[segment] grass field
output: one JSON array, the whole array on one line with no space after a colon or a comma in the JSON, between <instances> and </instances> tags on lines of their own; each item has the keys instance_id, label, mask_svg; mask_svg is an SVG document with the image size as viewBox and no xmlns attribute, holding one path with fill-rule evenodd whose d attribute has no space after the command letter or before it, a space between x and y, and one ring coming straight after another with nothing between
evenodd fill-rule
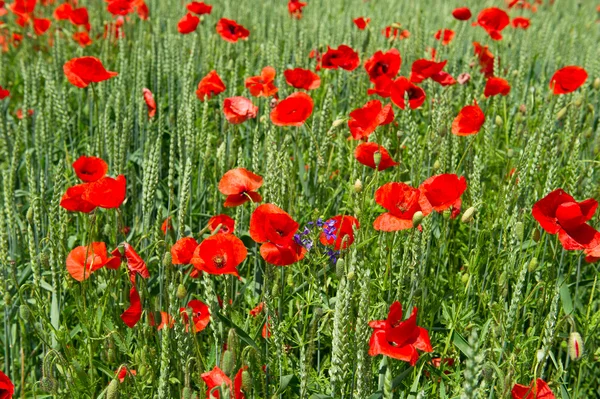
<instances>
[{"instance_id":1,"label":"grass field","mask_svg":"<svg viewBox=\"0 0 600 399\"><path fill-rule=\"evenodd\" d=\"M598 283L600 250L600 220L596 199L600 198L600 5L594 0L482 1L306 0L209 0L209 4L162 0L10 0L0 6L0 398L309 398L313 399L468 398L600 398L600 300Z\"/></svg>"}]
</instances>

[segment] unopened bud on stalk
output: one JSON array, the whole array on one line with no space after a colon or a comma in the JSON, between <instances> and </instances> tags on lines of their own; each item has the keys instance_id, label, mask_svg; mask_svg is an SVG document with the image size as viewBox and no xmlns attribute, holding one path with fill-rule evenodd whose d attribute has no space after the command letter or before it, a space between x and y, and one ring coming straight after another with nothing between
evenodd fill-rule
<instances>
[{"instance_id":1,"label":"unopened bud on stalk","mask_svg":"<svg viewBox=\"0 0 600 399\"><path fill-rule=\"evenodd\" d=\"M416 228L420 225L424 218L424 214L420 211L418 211L414 213L412 220L413 227Z\"/></svg>"},{"instance_id":2,"label":"unopened bud on stalk","mask_svg":"<svg viewBox=\"0 0 600 399\"><path fill-rule=\"evenodd\" d=\"M227 349L231 351L234 358L234 364L235 362L235 356L238 350L238 339L235 329L231 328L228 332L227 345Z\"/></svg>"},{"instance_id":3,"label":"unopened bud on stalk","mask_svg":"<svg viewBox=\"0 0 600 399\"><path fill-rule=\"evenodd\" d=\"M34 214L33 207L29 207L29 208L26 214L27 221L31 224L33 224L34 220Z\"/></svg>"},{"instance_id":4,"label":"unopened bud on stalk","mask_svg":"<svg viewBox=\"0 0 600 399\"><path fill-rule=\"evenodd\" d=\"M566 114L567 110L567 108L566 106L559 110L559 111L556 115L556 119L559 120L563 118Z\"/></svg>"},{"instance_id":5,"label":"unopened bud on stalk","mask_svg":"<svg viewBox=\"0 0 600 399\"><path fill-rule=\"evenodd\" d=\"M241 381L241 386L242 390L246 393L250 393L252 386L252 377L249 371L247 369L243 371L242 370Z\"/></svg>"},{"instance_id":6,"label":"unopened bud on stalk","mask_svg":"<svg viewBox=\"0 0 600 399\"><path fill-rule=\"evenodd\" d=\"M583 342L581 335L577 332L572 332L569 337L568 345L569 355L572 361L579 360L582 356L584 347Z\"/></svg>"},{"instance_id":7,"label":"unopened bud on stalk","mask_svg":"<svg viewBox=\"0 0 600 399\"><path fill-rule=\"evenodd\" d=\"M597 90L600 89L600 77L597 77L593 82L593 88Z\"/></svg>"},{"instance_id":8,"label":"unopened bud on stalk","mask_svg":"<svg viewBox=\"0 0 600 399\"><path fill-rule=\"evenodd\" d=\"M575 102L573 102L576 107L580 107L582 105L583 101L583 96L581 96L577 97L574 101Z\"/></svg>"},{"instance_id":9,"label":"unopened bud on stalk","mask_svg":"<svg viewBox=\"0 0 600 399\"><path fill-rule=\"evenodd\" d=\"M474 216L476 210L475 207L470 207L464 212L461 218L461 222L465 223L469 223L473 220Z\"/></svg>"},{"instance_id":10,"label":"unopened bud on stalk","mask_svg":"<svg viewBox=\"0 0 600 399\"><path fill-rule=\"evenodd\" d=\"M446 209L448 210L444 210L442 214L444 218L444 219L449 220L452 214L453 213L449 210L451 209Z\"/></svg>"},{"instance_id":11,"label":"unopened bud on stalk","mask_svg":"<svg viewBox=\"0 0 600 399\"><path fill-rule=\"evenodd\" d=\"M436 160L433 165L433 170L435 171L440 169L441 165L439 161L440 160Z\"/></svg>"},{"instance_id":12,"label":"unopened bud on stalk","mask_svg":"<svg viewBox=\"0 0 600 399\"><path fill-rule=\"evenodd\" d=\"M469 281L469 277L470 277L468 273L464 273L463 275L462 273L461 280L463 284L465 284Z\"/></svg>"},{"instance_id":13,"label":"unopened bud on stalk","mask_svg":"<svg viewBox=\"0 0 600 399\"><path fill-rule=\"evenodd\" d=\"M331 129L334 129L338 127L344 123L346 119L340 118L333 121L332 125Z\"/></svg>"},{"instance_id":14,"label":"unopened bud on stalk","mask_svg":"<svg viewBox=\"0 0 600 399\"><path fill-rule=\"evenodd\" d=\"M353 189L355 193L359 193L362 192L363 186L363 185L360 179L357 179L354 184L353 187Z\"/></svg>"},{"instance_id":15,"label":"unopened bud on stalk","mask_svg":"<svg viewBox=\"0 0 600 399\"><path fill-rule=\"evenodd\" d=\"M533 272L537 269L538 263L537 257L536 259L535 257L531 259L528 264L528 270L531 274Z\"/></svg>"},{"instance_id":16,"label":"unopened bud on stalk","mask_svg":"<svg viewBox=\"0 0 600 399\"><path fill-rule=\"evenodd\" d=\"M354 280L356 276L355 273L356 272L350 271L347 276L347 280L350 281Z\"/></svg>"},{"instance_id":17,"label":"unopened bud on stalk","mask_svg":"<svg viewBox=\"0 0 600 399\"><path fill-rule=\"evenodd\" d=\"M535 242L539 242L539 241L541 237L541 233L539 229L535 228L533 231L532 236L532 240Z\"/></svg>"},{"instance_id":18,"label":"unopened bud on stalk","mask_svg":"<svg viewBox=\"0 0 600 399\"><path fill-rule=\"evenodd\" d=\"M510 147L507 151L507 156L508 158L512 158L514 155L514 150L511 148Z\"/></svg>"},{"instance_id":19,"label":"unopened bud on stalk","mask_svg":"<svg viewBox=\"0 0 600 399\"><path fill-rule=\"evenodd\" d=\"M340 279L344 276L345 272L345 263L343 258L339 258L336 263L336 276Z\"/></svg>"},{"instance_id":20,"label":"unopened bud on stalk","mask_svg":"<svg viewBox=\"0 0 600 399\"><path fill-rule=\"evenodd\" d=\"M54 393L56 389L56 382L52 378L44 376L39 382L40 389L45 392L52 393Z\"/></svg>"},{"instance_id":21,"label":"unopened bud on stalk","mask_svg":"<svg viewBox=\"0 0 600 399\"><path fill-rule=\"evenodd\" d=\"M19 308L19 312L20 316L23 321L27 321L31 315L31 313L28 306L24 304L21 304Z\"/></svg>"},{"instance_id":22,"label":"unopened bud on stalk","mask_svg":"<svg viewBox=\"0 0 600 399\"><path fill-rule=\"evenodd\" d=\"M379 167L381 160L382 156L380 152L378 151L376 151L373 156L375 166L378 167Z\"/></svg>"},{"instance_id":23,"label":"unopened bud on stalk","mask_svg":"<svg viewBox=\"0 0 600 399\"><path fill-rule=\"evenodd\" d=\"M501 127L503 124L503 119L498 115L496 115L495 120L495 124L499 127Z\"/></svg>"},{"instance_id":24,"label":"unopened bud on stalk","mask_svg":"<svg viewBox=\"0 0 600 399\"><path fill-rule=\"evenodd\" d=\"M538 349L536 353L536 358L538 363L540 363L544 360L545 356L545 351L542 349Z\"/></svg>"},{"instance_id":25,"label":"unopened bud on stalk","mask_svg":"<svg viewBox=\"0 0 600 399\"><path fill-rule=\"evenodd\" d=\"M183 299L187 295L187 291L184 285L183 284L179 284L179 285L176 292L176 297L179 299Z\"/></svg>"},{"instance_id":26,"label":"unopened bud on stalk","mask_svg":"<svg viewBox=\"0 0 600 399\"><path fill-rule=\"evenodd\" d=\"M229 376L231 376L233 372L235 364L234 357L232 351L228 350L226 350L223 355L222 364L222 369L225 374Z\"/></svg>"},{"instance_id":27,"label":"unopened bud on stalk","mask_svg":"<svg viewBox=\"0 0 600 399\"><path fill-rule=\"evenodd\" d=\"M119 396L119 382L117 379L113 379L109 385L107 389L106 399L117 399Z\"/></svg>"}]
</instances>

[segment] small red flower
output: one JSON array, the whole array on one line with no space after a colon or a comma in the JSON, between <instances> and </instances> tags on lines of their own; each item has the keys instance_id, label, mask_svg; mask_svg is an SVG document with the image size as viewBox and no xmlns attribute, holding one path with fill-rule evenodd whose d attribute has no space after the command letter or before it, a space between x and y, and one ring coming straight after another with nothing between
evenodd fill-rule
<instances>
[{"instance_id":1,"label":"small red flower","mask_svg":"<svg viewBox=\"0 0 600 399\"><path fill-rule=\"evenodd\" d=\"M261 312L262 313L264 306L264 302L260 302L258 305L249 311L249 314L254 317L258 316Z\"/></svg>"},{"instance_id":2,"label":"small red flower","mask_svg":"<svg viewBox=\"0 0 600 399\"><path fill-rule=\"evenodd\" d=\"M130 291L130 304L129 308L124 311L120 316L123 321L129 328L133 328L141 318L142 311L142 307L140 297L135 286L133 286Z\"/></svg>"},{"instance_id":3,"label":"small red flower","mask_svg":"<svg viewBox=\"0 0 600 399\"><path fill-rule=\"evenodd\" d=\"M477 25L481 26L490 36L494 40L501 40L502 38L501 31L509 24L510 20L508 14L504 11L496 7L492 7L484 9L480 12L477 18Z\"/></svg>"},{"instance_id":4,"label":"small red flower","mask_svg":"<svg viewBox=\"0 0 600 399\"><path fill-rule=\"evenodd\" d=\"M479 58L479 64L481 68L481 72L487 77L493 76L494 70L494 55L489 51L488 46L482 46L477 42L473 42L474 50L475 55Z\"/></svg>"},{"instance_id":5,"label":"small red flower","mask_svg":"<svg viewBox=\"0 0 600 399\"><path fill-rule=\"evenodd\" d=\"M353 21L359 30L365 30L368 25L371 19L369 18L361 17L359 17L353 20Z\"/></svg>"},{"instance_id":6,"label":"small red flower","mask_svg":"<svg viewBox=\"0 0 600 399\"><path fill-rule=\"evenodd\" d=\"M404 183L391 182L379 187L375 193L375 201L388 211L377 217L373 224L375 230L390 232L395 231L409 229L413 227L412 218L417 211L421 211L421 207L419 203L420 191Z\"/></svg>"},{"instance_id":7,"label":"small red flower","mask_svg":"<svg viewBox=\"0 0 600 399\"><path fill-rule=\"evenodd\" d=\"M341 68L348 71L351 71L357 68L360 64L360 60L357 52L356 52L350 47L346 45L341 45L336 49L328 48L327 52L322 56L321 63L322 68L327 69L336 69Z\"/></svg>"},{"instance_id":8,"label":"small red flower","mask_svg":"<svg viewBox=\"0 0 600 399\"><path fill-rule=\"evenodd\" d=\"M226 88L225 85L215 70L213 70L204 77L200 81L197 88L196 95L200 101L204 101L206 99L224 92Z\"/></svg>"},{"instance_id":9,"label":"small red flower","mask_svg":"<svg viewBox=\"0 0 600 399\"><path fill-rule=\"evenodd\" d=\"M162 311L160 312L161 316L161 322L157 327L158 332L164 328L168 328L169 329L173 328L175 321L175 319L170 315L166 312Z\"/></svg>"},{"instance_id":10,"label":"small red flower","mask_svg":"<svg viewBox=\"0 0 600 399\"><path fill-rule=\"evenodd\" d=\"M459 177L455 174L441 174L426 179L419 187L421 194L419 201L423 214L427 215L433 211L442 212L452 207L452 216L455 217L460 213L461 205L461 197L467 187L466 179L463 176Z\"/></svg>"},{"instance_id":11,"label":"small red flower","mask_svg":"<svg viewBox=\"0 0 600 399\"><path fill-rule=\"evenodd\" d=\"M119 265L121 261L117 258L108 256L106 246L104 242L94 242L87 246L79 246L70 251L66 260L66 267L68 272L72 278L80 282L88 279L93 272L107 265L111 266L113 269L114 264Z\"/></svg>"},{"instance_id":12,"label":"small red flower","mask_svg":"<svg viewBox=\"0 0 600 399\"><path fill-rule=\"evenodd\" d=\"M197 241L192 237L183 237L176 241L170 250L172 259L172 264L177 265L190 264L193 257L194 252L199 245Z\"/></svg>"},{"instance_id":13,"label":"small red flower","mask_svg":"<svg viewBox=\"0 0 600 399\"><path fill-rule=\"evenodd\" d=\"M92 41L87 31L83 31L81 32L75 32L72 37L75 41L79 43L80 46L85 48L86 47L92 44Z\"/></svg>"},{"instance_id":14,"label":"small red flower","mask_svg":"<svg viewBox=\"0 0 600 399\"><path fill-rule=\"evenodd\" d=\"M233 20L230 20L225 18L221 18L218 22L216 26L216 30L219 35L225 40L229 42L234 43L241 39L241 40L245 40L249 37L250 33L247 29Z\"/></svg>"},{"instance_id":15,"label":"small red flower","mask_svg":"<svg viewBox=\"0 0 600 399\"><path fill-rule=\"evenodd\" d=\"M105 161L98 157L94 157L80 156L72 165L78 178L85 182L93 182L98 180L105 176L108 171L108 166Z\"/></svg>"},{"instance_id":16,"label":"small red flower","mask_svg":"<svg viewBox=\"0 0 600 399\"><path fill-rule=\"evenodd\" d=\"M296 68L291 70L286 70L284 73L285 78L287 83L291 86L298 89L311 90L317 89L320 85L321 81L319 76L315 73L309 70L300 68Z\"/></svg>"},{"instance_id":17,"label":"small red flower","mask_svg":"<svg viewBox=\"0 0 600 399\"><path fill-rule=\"evenodd\" d=\"M188 11L198 15L210 14L212 10L212 5L209 5L203 2L197 2L195 1L190 3L186 6Z\"/></svg>"},{"instance_id":18,"label":"small red flower","mask_svg":"<svg viewBox=\"0 0 600 399\"><path fill-rule=\"evenodd\" d=\"M424 59L420 59L413 62L411 69L410 82L415 83L419 83L426 79L431 77L441 72L446 65L447 61L437 62L430 60Z\"/></svg>"},{"instance_id":19,"label":"small red flower","mask_svg":"<svg viewBox=\"0 0 600 399\"><path fill-rule=\"evenodd\" d=\"M184 17L182 17L178 23L178 32L182 34L188 34L194 32L197 28L200 21L199 17L196 16L191 13L187 13Z\"/></svg>"},{"instance_id":20,"label":"small red flower","mask_svg":"<svg viewBox=\"0 0 600 399\"><path fill-rule=\"evenodd\" d=\"M118 75L118 73L109 71L106 70L99 59L91 56L85 56L87 57L74 58L67 62L63 68L65 74L70 83L80 88L85 88L91 83L96 83L107 80Z\"/></svg>"},{"instance_id":21,"label":"small red flower","mask_svg":"<svg viewBox=\"0 0 600 399\"><path fill-rule=\"evenodd\" d=\"M517 17L513 19L511 23L514 28L519 28L525 30L527 30L530 26L530 20L529 18L521 17Z\"/></svg>"},{"instance_id":22,"label":"small red flower","mask_svg":"<svg viewBox=\"0 0 600 399\"><path fill-rule=\"evenodd\" d=\"M289 0L288 3L288 11L290 15L294 18L299 19L303 18L302 17L303 8L308 4L299 0Z\"/></svg>"},{"instance_id":23,"label":"small red flower","mask_svg":"<svg viewBox=\"0 0 600 399\"><path fill-rule=\"evenodd\" d=\"M187 303L187 308L191 308L192 312L192 318L194 330L195 333L199 333L206 328L210 321L210 312L209 308L206 304L199 300L194 299ZM186 332L190 331L189 330L189 321L188 314L186 308L180 308L180 313L184 321L186 328Z\"/></svg>"},{"instance_id":24,"label":"small red flower","mask_svg":"<svg viewBox=\"0 0 600 399\"><path fill-rule=\"evenodd\" d=\"M326 246L333 245L335 251L348 248L354 241L354 228L358 229L360 227L359 222L355 217L346 215L338 215L326 221L325 224L328 225L332 222L334 223L332 232L333 237L329 236L322 232L320 236L320 240L321 244Z\"/></svg>"},{"instance_id":25,"label":"small red flower","mask_svg":"<svg viewBox=\"0 0 600 399\"><path fill-rule=\"evenodd\" d=\"M459 136L465 136L478 133L485 120L485 115L475 100L474 105L469 105L462 108L452 124L452 133Z\"/></svg>"},{"instance_id":26,"label":"small red flower","mask_svg":"<svg viewBox=\"0 0 600 399\"><path fill-rule=\"evenodd\" d=\"M248 119L256 118L258 107L253 104L252 101L244 97L236 96L236 97L225 98L223 105L223 112L228 122L234 124L240 124L244 122Z\"/></svg>"},{"instance_id":27,"label":"small red flower","mask_svg":"<svg viewBox=\"0 0 600 399\"><path fill-rule=\"evenodd\" d=\"M210 274L219 275L230 274L240 278L237 268L247 257L247 250L243 243L239 238L232 234L216 234L205 239L196 249L191 262L196 269L206 272Z\"/></svg>"},{"instance_id":28,"label":"small red flower","mask_svg":"<svg viewBox=\"0 0 600 399\"><path fill-rule=\"evenodd\" d=\"M207 399L214 397L218 399L218 392L212 392L214 388L217 388L225 385L229 387L230 391L233 391L232 383L229 377L216 365L211 371L201 374L201 377L207 387L206 396Z\"/></svg>"},{"instance_id":29,"label":"small red flower","mask_svg":"<svg viewBox=\"0 0 600 399\"><path fill-rule=\"evenodd\" d=\"M439 29L434 36L436 40L440 40L442 41L442 45L446 46L447 45L451 42L455 35L454 31L450 29Z\"/></svg>"},{"instance_id":30,"label":"small red flower","mask_svg":"<svg viewBox=\"0 0 600 399\"><path fill-rule=\"evenodd\" d=\"M394 113L391 104L382 107L382 104L379 100L371 100L362 107L354 110L350 113L350 117L348 124L353 139L358 140L366 140L376 129L379 125L386 125L392 122L394 118Z\"/></svg>"},{"instance_id":31,"label":"small red flower","mask_svg":"<svg viewBox=\"0 0 600 399\"><path fill-rule=\"evenodd\" d=\"M154 98L153 94L149 89L145 88L143 90L143 97L148 109L148 116L149 118L153 118L155 116L157 107Z\"/></svg>"},{"instance_id":32,"label":"small red flower","mask_svg":"<svg viewBox=\"0 0 600 399\"><path fill-rule=\"evenodd\" d=\"M126 377L126 376L130 375L134 376L138 374L137 373L136 370L130 370L126 368L128 367L123 366L119 368L115 374L118 379L120 383L123 383Z\"/></svg>"},{"instance_id":33,"label":"small red flower","mask_svg":"<svg viewBox=\"0 0 600 399\"><path fill-rule=\"evenodd\" d=\"M168 217L163 221L163 222L161 226L161 230L165 235L167 232L167 230L172 230L172 227L170 219L172 218Z\"/></svg>"},{"instance_id":34,"label":"small red flower","mask_svg":"<svg viewBox=\"0 0 600 399\"><path fill-rule=\"evenodd\" d=\"M271 110L270 117L272 123L278 126L294 126L298 127L303 125L305 121L309 118L312 113L314 104L312 98L307 94L303 92L297 92L292 94L285 99L281 101Z\"/></svg>"},{"instance_id":35,"label":"small red flower","mask_svg":"<svg viewBox=\"0 0 600 399\"><path fill-rule=\"evenodd\" d=\"M400 24L394 24L384 28L382 31L382 35L388 39L393 40L402 40L406 39L410 37L410 32L407 30L403 30L400 28Z\"/></svg>"},{"instance_id":36,"label":"small red flower","mask_svg":"<svg viewBox=\"0 0 600 399\"><path fill-rule=\"evenodd\" d=\"M227 207L235 207L243 204L250 200L257 203L262 201L262 197L256 191L263 185L263 179L262 177L251 172L244 168L235 168L225 173L219 183L218 188L221 193L227 196L224 206Z\"/></svg>"},{"instance_id":37,"label":"small red flower","mask_svg":"<svg viewBox=\"0 0 600 399\"><path fill-rule=\"evenodd\" d=\"M4 89L1 85L0 87L0 100L2 100L10 96L10 91L6 89Z\"/></svg>"},{"instance_id":38,"label":"small red flower","mask_svg":"<svg viewBox=\"0 0 600 399\"><path fill-rule=\"evenodd\" d=\"M276 94L278 90L274 83L276 72L274 68L269 66L263 68L260 75L247 78L245 82L245 87L249 90L251 95L257 97L269 97Z\"/></svg>"},{"instance_id":39,"label":"small red flower","mask_svg":"<svg viewBox=\"0 0 600 399\"><path fill-rule=\"evenodd\" d=\"M373 169L377 169L380 171L382 171L399 164L393 160L386 149L382 146L376 143L370 142L368 143L362 143L357 146L354 153L356 159L362 164ZM374 153L379 152L381 156L380 164L377 167L374 160Z\"/></svg>"},{"instance_id":40,"label":"small red flower","mask_svg":"<svg viewBox=\"0 0 600 399\"><path fill-rule=\"evenodd\" d=\"M484 91L485 97L500 95L505 96L510 93L511 87L505 79L496 77L491 77L487 79L486 84Z\"/></svg>"},{"instance_id":41,"label":"small red flower","mask_svg":"<svg viewBox=\"0 0 600 399\"><path fill-rule=\"evenodd\" d=\"M415 109L421 106L424 102L426 98L424 90L414 84L404 77L401 76L393 82L390 89L391 99L395 105L404 110L406 105L405 102L405 97L407 94L409 101L409 105L411 109Z\"/></svg>"},{"instance_id":42,"label":"small red flower","mask_svg":"<svg viewBox=\"0 0 600 399\"><path fill-rule=\"evenodd\" d=\"M550 80L550 87L553 91L554 94L565 94L573 92L583 85L588 76L586 70L578 66L567 66L556 71Z\"/></svg>"},{"instance_id":43,"label":"small red flower","mask_svg":"<svg viewBox=\"0 0 600 399\"><path fill-rule=\"evenodd\" d=\"M232 234L235 229L235 220L229 216L224 214L222 214L211 217L208 222L208 226L211 232L211 233L226 234Z\"/></svg>"},{"instance_id":44,"label":"small red flower","mask_svg":"<svg viewBox=\"0 0 600 399\"><path fill-rule=\"evenodd\" d=\"M394 48L385 53L378 51L370 58L365 62L364 67L368 74L370 79L374 83L380 76L385 76L391 79L395 78L400 69L402 61L399 51Z\"/></svg>"},{"instance_id":45,"label":"small red flower","mask_svg":"<svg viewBox=\"0 0 600 399\"><path fill-rule=\"evenodd\" d=\"M53 14L53 18L57 21L63 20L67 20L69 19L73 9L72 8L71 4L67 3L63 3L56 8Z\"/></svg>"},{"instance_id":46,"label":"small red flower","mask_svg":"<svg viewBox=\"0 0 600 399\"><path fill-rule=\"evenodd\" d=\"M519 385L521 384L515 384L511 392L513 399L556 399L553 393L546 382L539 378L537 380L532 382L529 386Z\"/></svg>"},{"instance_id":47,"label":"small red flower","mask_svg":"<svg viewBox=\"0 0 600 399\"><path fill-rule=\"evenodd\" d=\"M107 6L107 10L114 16L125 16L133 11L134 7L132 1L128 0L110 0Z\"/></svg>"},{"instance_id":48,"label":"small red flower","mask_svg":"<svg viewBox=\"0 0 600 399\"><path fill-rule=\"evenodd\" d=\"M0 372L0 399L10 399L13 397L14 391L14 386L12 382L7 375L5 375L1 370Z\"/></svg>"},{"instance_id":49,"label":"small red flower","mask_svg":"<svg viewBox=\"0 0 600 399\"><path fill-rule=\"evenodd\" d=\"M453 10L452 14L454 18L461 21L465 21L470 19L472 15L470 9L466 7L461 7Z\"/></svg>"},{"instance_id":50,"label":"small red flower","mask_svg":"<svg viewBox=\"0 0 600 399\"><path fill-rule=\"evenodd\" d=\"M88 32L91 28L89 21L89 17L87 9L88 8L82 7L76 9L72 9L69 15L69 19L72 24L79 26L84 26Z\"/></svg>"},{"instance_id":51,"label":"small red flower","mask_svg":"<svg viewBox=\"0 0 600 399\"><path fill-rule=\"evenodd\" d=\"M50 27L52 22L48 19L40 18L42 19L34 18L33 24L34 26L34 30L35 34L39 36L44 34Z\"/></svg>"},{"instance_id":52,"label":"small red flower","mask_svg":"<svg viewBox=\"0 0 600 399\"><path fill-rule=\"evenodd\" d=\"M397 300L391 306L386 320L378 320L369 322L369 326L374 329L369 344L369 355L374 356L381 354L396 359L409 362L412 367L416 364L419 356L417 349L426 352L432 352L428 331L422 327L418 327L416 323L417 315L417 307L413 308L411 316L406 320L402 320L402 306Z\"/></svg>"}]
</instances>

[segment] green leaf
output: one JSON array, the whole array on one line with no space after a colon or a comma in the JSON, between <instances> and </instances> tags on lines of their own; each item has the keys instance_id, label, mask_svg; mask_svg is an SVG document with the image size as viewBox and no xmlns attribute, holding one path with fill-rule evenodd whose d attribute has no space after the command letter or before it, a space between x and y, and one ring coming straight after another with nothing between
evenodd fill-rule
<instances>
[{"instance_id":1,"label":"green leaf","mask_svg":"<svg viewBox=\"0 0 600 399\"><path fill-rule=\"evenodd\" d=\"M469 345L463 336L459 333L455 331L453 333L453 342L458 349L464 354L467 355L467 353L469 349Z\"/></svg>"},{"instance_id":2,"label":"green leaf","mask_svg":"<svg viewBox=\"0 0 600 399\"><path fill-rule=\"evenodd\" d=\"M236 333L241 340L247 344L253 347L256 351L261 351L256 343L244 330L239 327L229 319L223 315L219 312L217 312L216 315L223 322L228 326L236 331Z\"/></svg>"},{"instance_id":3,"label":"green leaf","mask_svg":"<svg viewBox=\"0 0 600 399\"><path fill-rule=\"evenodd\" d=\"M564 277L560 283L560 296L564 311L567 315L572 313L574 309L573 304L572 298L570 293L568 285L564 279Z\"/></svg>"},{"instance_id":4,"label":"green leaf","mask_svg":"<svg viewBox=\"0 0 600 399\"><path fill-rule=\"evenodd\" d=\"M276 393L277 394L282 394L289 387L293 389L298 387L299 381L298 379L295 375L291 374L290 375L286 375L281 377L280 380L280 385Z\"/></svg>"}]
</instances>

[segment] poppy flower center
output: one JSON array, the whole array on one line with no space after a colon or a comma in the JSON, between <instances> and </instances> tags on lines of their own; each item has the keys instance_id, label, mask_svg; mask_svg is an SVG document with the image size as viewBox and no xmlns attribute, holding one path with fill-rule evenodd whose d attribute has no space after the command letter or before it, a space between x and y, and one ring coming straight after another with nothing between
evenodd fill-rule
<instances>
[{"instance_id":1,"label":"poppy flower center","mask_svg":"<svg viewBox=\"0 0 600 399\"><path fill-rule=\"evenodd\" d=\"M220 269L224 267L226 263L226 258L222 255L218 255L214 257L213 257L212 261L216 268Z\"/></svg>"},{"instance_id":2,"label":"poppy flower center","mask_svg":"<svg viewBox=\"0 0 600 399\"><path fill-rule=\"evenodd\" d=\"M228 30L232 35L235 34L236 34L236 27L233 25L228 25L227 30L228 28Z\"/></svg>"}]
</instances>

